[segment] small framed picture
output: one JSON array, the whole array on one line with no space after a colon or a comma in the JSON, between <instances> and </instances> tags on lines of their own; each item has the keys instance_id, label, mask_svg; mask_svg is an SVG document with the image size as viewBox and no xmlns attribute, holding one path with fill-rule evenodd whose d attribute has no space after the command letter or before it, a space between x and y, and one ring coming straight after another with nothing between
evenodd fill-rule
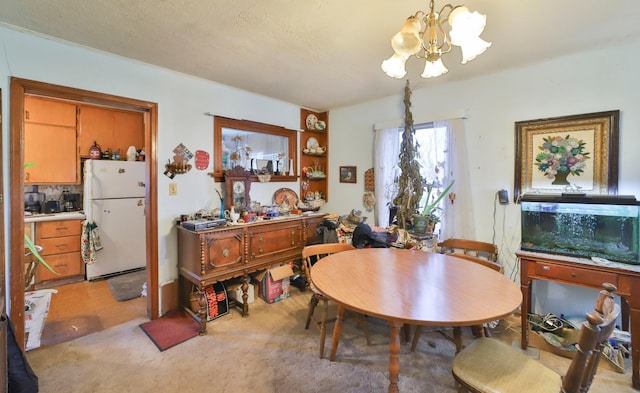
<instances>
[{"instance_id":1,"label":"small framed picture","mask_svg":"<svg viewBox=\"0 0 640 393\"><path fill-rule=\"evenodd\" d=\"M343 183L356 183L356 167L354 166L340 166L340 182Z\"/></svg>"}]
</instances>

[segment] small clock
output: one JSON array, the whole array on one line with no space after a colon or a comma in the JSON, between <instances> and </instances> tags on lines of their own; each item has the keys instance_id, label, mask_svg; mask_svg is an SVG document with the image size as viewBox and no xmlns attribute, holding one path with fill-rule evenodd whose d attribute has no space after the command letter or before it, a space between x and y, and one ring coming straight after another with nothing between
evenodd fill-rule
<instances>
[{"instance_id":1,"label":"small clock","mask_svg":"<svg viewBox=\"0 0 640 393\"><path fill-rule=\"evenodd\" d=\"M245 189L245 186L243 181L234 181L233 184L233 193L236 194L243 194Z\"/></svg>"},{"instance_id":2,"label":"small clock","mask_svg":"<svg viewBox=\"0 0 640 393\"><path fill-rule=\"evenodd\" d=\"M231 206L235 206L237 211L246 209L250 204L250 197L251 173L240 166L236 166L225 173L226 194L225 199L225 209L230 209Z\"/></svg>"}]
</instances>

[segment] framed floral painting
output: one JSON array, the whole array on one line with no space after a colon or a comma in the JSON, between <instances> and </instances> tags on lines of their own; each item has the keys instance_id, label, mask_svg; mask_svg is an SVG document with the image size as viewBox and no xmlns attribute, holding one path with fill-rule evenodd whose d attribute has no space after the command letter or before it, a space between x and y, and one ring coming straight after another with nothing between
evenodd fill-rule
<instances>
[{"instance_id":1,"label":"framed floral painting","mask_svg":"<svg viewBox=\"0 0 640 393\"><path fill-rule=\"evenodd\" d=\"M516 153L515 165L514 200L517 204L522 194L531 192L542 193L576 192L590 194L617 194L618 176L619 110L515 122Z\"/></svg>"}]
</instances>

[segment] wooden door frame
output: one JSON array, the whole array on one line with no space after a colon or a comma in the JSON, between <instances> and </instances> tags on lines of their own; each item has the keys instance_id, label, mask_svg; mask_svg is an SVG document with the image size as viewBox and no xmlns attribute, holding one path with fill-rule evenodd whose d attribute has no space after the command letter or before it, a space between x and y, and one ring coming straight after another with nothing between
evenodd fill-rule
<instances>
[{"instance_id":1,"label":"wooden door frame","mask_svg":"<svg viewBox=\"0 0 640 393\"><path fill-rule=\"evenodd\" d=\"M8 321L5 320L7 292L5 283L6 271L5 233L3 224L0 228L0 255L2 263L0 263L0 329L0 391L5 392L8 390L8 332ZM0 186L0 222L4 223L4 201L6 195L2 186ZM3 179L3 145L2 138L0 138L0 184L4 184ZM2 89L0 89L0 130L2 130L3 120L2 93Z\"/></svg>"},{"instance_id":2,"label":"wooden door frame","mask_svg":"<svg viewBox=\"0 0 640 393\"><path fill-rule=\"evenodd\" d=\"M94 104L114 108L143 112L145 121L145 149L146 157L145 170L146 192L146 238L147 294L147 315L151 320L159 317L158 247L157 218L157 131L158 107L155 103L56 85L12 77L10 84L10 188L11 192L10 211L10 258L9 276L10 316L16 328L15 333L18 342L24 349L24 268L23 264L24 244L24 172L23 168L24 154L24 94L30 94L82 103Z\"/></svg>"}]
</instances>

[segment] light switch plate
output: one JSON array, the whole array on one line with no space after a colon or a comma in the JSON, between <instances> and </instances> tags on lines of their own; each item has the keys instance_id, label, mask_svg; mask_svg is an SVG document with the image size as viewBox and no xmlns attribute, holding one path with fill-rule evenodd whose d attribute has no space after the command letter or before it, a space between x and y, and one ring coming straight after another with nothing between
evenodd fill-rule
<instances>
[{"instance_id":1,"label":"light switch plate","mask_svg":"<svg viewBox=\"0 0 640 393\"><path fill-rule=\"evenodd\" d=\"M175 183L169 183L169 195L177 195L177 184Z\"/></svg>"}]
</instances>

